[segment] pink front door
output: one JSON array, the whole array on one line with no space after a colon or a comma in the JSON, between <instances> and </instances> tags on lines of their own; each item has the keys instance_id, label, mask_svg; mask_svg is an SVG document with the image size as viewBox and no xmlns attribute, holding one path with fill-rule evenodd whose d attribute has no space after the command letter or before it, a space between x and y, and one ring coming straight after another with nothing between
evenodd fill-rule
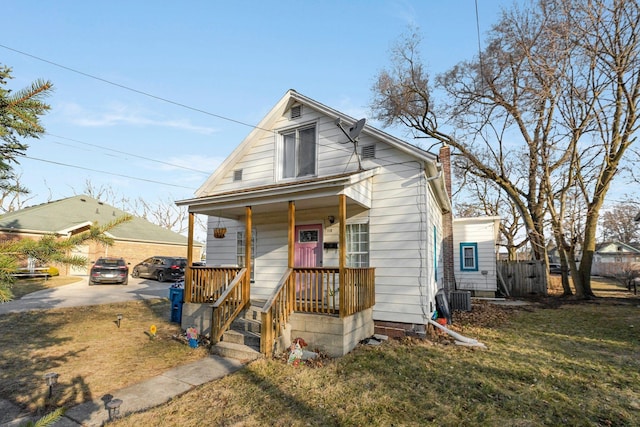
<instances>
[{"instance_id":1,"label":"pink front door","mask_svg":"<svg viewBox=\"0 0 640 427\"><path fill-rule=\"evenodd\" d=\"M312 225L300 225L295 227L295 246L294 267L322 267L322 224L314 224Z\"/></svg>"}]
</instances>

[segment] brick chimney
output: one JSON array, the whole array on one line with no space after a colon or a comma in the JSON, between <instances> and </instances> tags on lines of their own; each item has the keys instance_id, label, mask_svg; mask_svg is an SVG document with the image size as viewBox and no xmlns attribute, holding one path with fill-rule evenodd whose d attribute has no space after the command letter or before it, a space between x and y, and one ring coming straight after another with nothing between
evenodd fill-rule
<instances>
[{"instance_id":1,"label":"brick chimney","mask_svg":"<svg viewBox=\"0 0 640 427\"><path fill-rule=\"evenodd\" d=\"M454 248L453 241L453 215L451 211L443 215L443 285L448 297L449 292L455 290ZM450 146L443 144L439 152L439 157L444 178L447 194L450 198L452 193L451 178L451 171Z\"/></svg>"}]
</instances>

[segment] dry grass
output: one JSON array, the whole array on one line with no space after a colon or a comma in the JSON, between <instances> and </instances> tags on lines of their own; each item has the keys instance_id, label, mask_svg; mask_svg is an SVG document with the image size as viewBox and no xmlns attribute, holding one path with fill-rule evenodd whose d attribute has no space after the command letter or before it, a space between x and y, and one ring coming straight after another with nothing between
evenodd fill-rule
<instances>
[{"instance_id":1,"label":"dry grass","mask_svg":"<svg viewBox=\"0 0 640 427\"><path fill-rule=\"evenodd\" d=\"M288 366L279 360L261 360L234 374L215 382L206 384L160 407L119 420L113 426L196 426L205 425L228 426L387 426L391 425L422 426L499 425L514 426L564 425L623 426L640 425L640 349L639 321L640 299L603 299L590 302L565 304L546 304L542 301L523 308L500 307L482 302L474 302L473 313L455 316L455 329L486 344L485 350L452 345L449 340L407 339L389 342L378 347L360 346L343 358L332 360L317 368Z\"/></svg>"},{"instance_id":2,"label":"dry grass","mask_svg":"<svg viewBox=\"0 0 640 427\"><path fill-rule=\"evenodd\" d=\"M152 377L170 368L204 357L208 351L204 348L192 349L172 337L181 333L179 325L170 322L170 302L165 299L159 299L124 303L9 314L0 316L0 383L0 397L7 399L33 412L43 413L57 406L69 407L101 396L107 393ZM52 399L48 399L43 375L51 370L60 374L59 383L55 388ZM157 336L153 340L147 332L153 323L157 328ZM124 316L119 329L116 324L116 313L120 313Z\"/></svg>"},{"instance_id":3,"label":"dry grass","mask_svg":"<svg viewBox=\"0 0 640 427\"><path fill-rule=\"evenodd\" d=\"M627 298L631 296L626 287L614 279L602 277L591 277L591 286L596 296L606 298ZM561 276L557 275L551 275L548 287L548 294L551 296L561 296L563 292L561 280ZM575 294L575 290L571 278L569 279L571 289Z\"/></svg>"},{"instance_id":4,"label":"dry grass","mask_svg":"<svg viewBox=\"0 0 640 427\"><path fill-rule=\"evenodd\" d=\"M468 425L491 426L585 425L602 426L640 425L640 350L639 318L640 302L611 282L593 283L597 295L616 295L587 302L552 297L537 300L535 305L515 308L502 307L474 301L472 313L455 313L453 328L464 335L478 339L488 347L484 350L458 346L443 338L393 340L378 347L362 345L343 358L325 361L316 367L287 365L280 360L260 360L225 378L201 386L157 408L121 419L113 426L253 426L264 425L309 426ZM0 396L42 414L56 406L72 406L148 378L174 366L204 357L206 348L191 349L171 337L179 332L179 326L168 322L170 309L167 299L81 308L72 308L0 316ZM47 399L42 374L52 371L60 372L60 385L55 387L53 399ZM158 337L152 341L147 334L150 324L158 326ZM119 330L115 324L116 312L125 315Z\"/></svg>"},{"instance_id":5,"label":"dry grass","mask_svg":"<svg viewBox=\"0 0 640 427\"><path fill-rule=\"evenodd\" d=\"M11 290L14 296L14 299L19 299L28 294L34 292L41 290L53 288L70 284L82 280L80 277L68 276L55 276L46 279L42 278L27 278L18 280L12 285Z\"/></svg>"}]
</instances>

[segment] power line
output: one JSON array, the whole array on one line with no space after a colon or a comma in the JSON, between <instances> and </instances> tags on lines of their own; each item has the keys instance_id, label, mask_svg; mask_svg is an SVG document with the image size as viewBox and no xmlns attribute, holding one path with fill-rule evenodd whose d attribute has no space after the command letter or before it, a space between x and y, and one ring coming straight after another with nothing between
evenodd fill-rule
<instances>
[{"instance_id":1,"label":"power line","mask_svg":"<svg viewBox=\"0 0 640 427\"><path fill-rule=\"evenodd\" d=\"M64 163L32 157L25 155L19 156L19 157L62 166L79 169L120 177L157 184L191 190L193 191L193 187L189 187L152 180L143 178L139 178L127 175L93 169Z\"/></svg>"},{"instance_id":2,"label":"power line","mask_svg":"<svg viewBox=\"0 0 640 427\"><path fill-rule=\"evenodd\" d=\"M271 130L266 129L234 119L220 115L212 113L202 109L194 107L175 101L165 98L127 86L81 71L75 69L16 49L0 44L1 47L6 49L37 60L66 70L96 80L142 95L161 101L187 109L224 120L252 128L270 131Z\"/></svg>"},{"instance_id":3,"label":"power line","mask_svg":"<svg viewBox=\"0 0 640 427\"><path fill-rule=\"evenodd\" d=\"M110 151L122 154L157 163L162 164L173 167L187 170L203 174L209 176L211 173L192 168L185 166L178 165L142 156L110 148L106 149L99 145L85 142L74 139L61 136L45 132L45 134L53 137L62 139L93 147L99 148L103 150Z\"/></svg>"}]
</instances>

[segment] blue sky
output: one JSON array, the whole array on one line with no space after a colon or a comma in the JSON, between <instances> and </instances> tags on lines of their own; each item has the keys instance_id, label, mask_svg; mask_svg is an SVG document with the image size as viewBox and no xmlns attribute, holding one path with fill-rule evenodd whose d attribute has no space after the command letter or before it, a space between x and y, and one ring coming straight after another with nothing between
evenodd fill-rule
<instances>
[{"instance_id":1,"label":"blue sky","mask_svg":"<svg viewBox=\"0 0 640 427\"><path fill-rule=\"evenodd\" d=\"M414 25L423 35L422 54L432 71L437 73L477 54L476 0L300 1L66 1L22 0L3 3L3 34L0 38L0 62L13 68L13 78L8 88L19 89L40 78L52 81L56 90L47 101L53 108L42 120L48 134L37 140L28 140L30 147L16 170L22 177L22 183L32 190L29 205L81 194L87 181L97 188L107 187L127 198L143 197L146 201L188 199L252 128L238 123L256 124L290 88L359 119L370 116L371 87L378 72L389 64L389 48ZM477 0L481 37L496 20L501 8L511 5L511 1ZM60 67L66 67L116 84L111 84ZM126 86L154 97L127 90L116 85ZM187 108L157 99L161 98L191 107Z\"/></svg>"}]
</instances>

